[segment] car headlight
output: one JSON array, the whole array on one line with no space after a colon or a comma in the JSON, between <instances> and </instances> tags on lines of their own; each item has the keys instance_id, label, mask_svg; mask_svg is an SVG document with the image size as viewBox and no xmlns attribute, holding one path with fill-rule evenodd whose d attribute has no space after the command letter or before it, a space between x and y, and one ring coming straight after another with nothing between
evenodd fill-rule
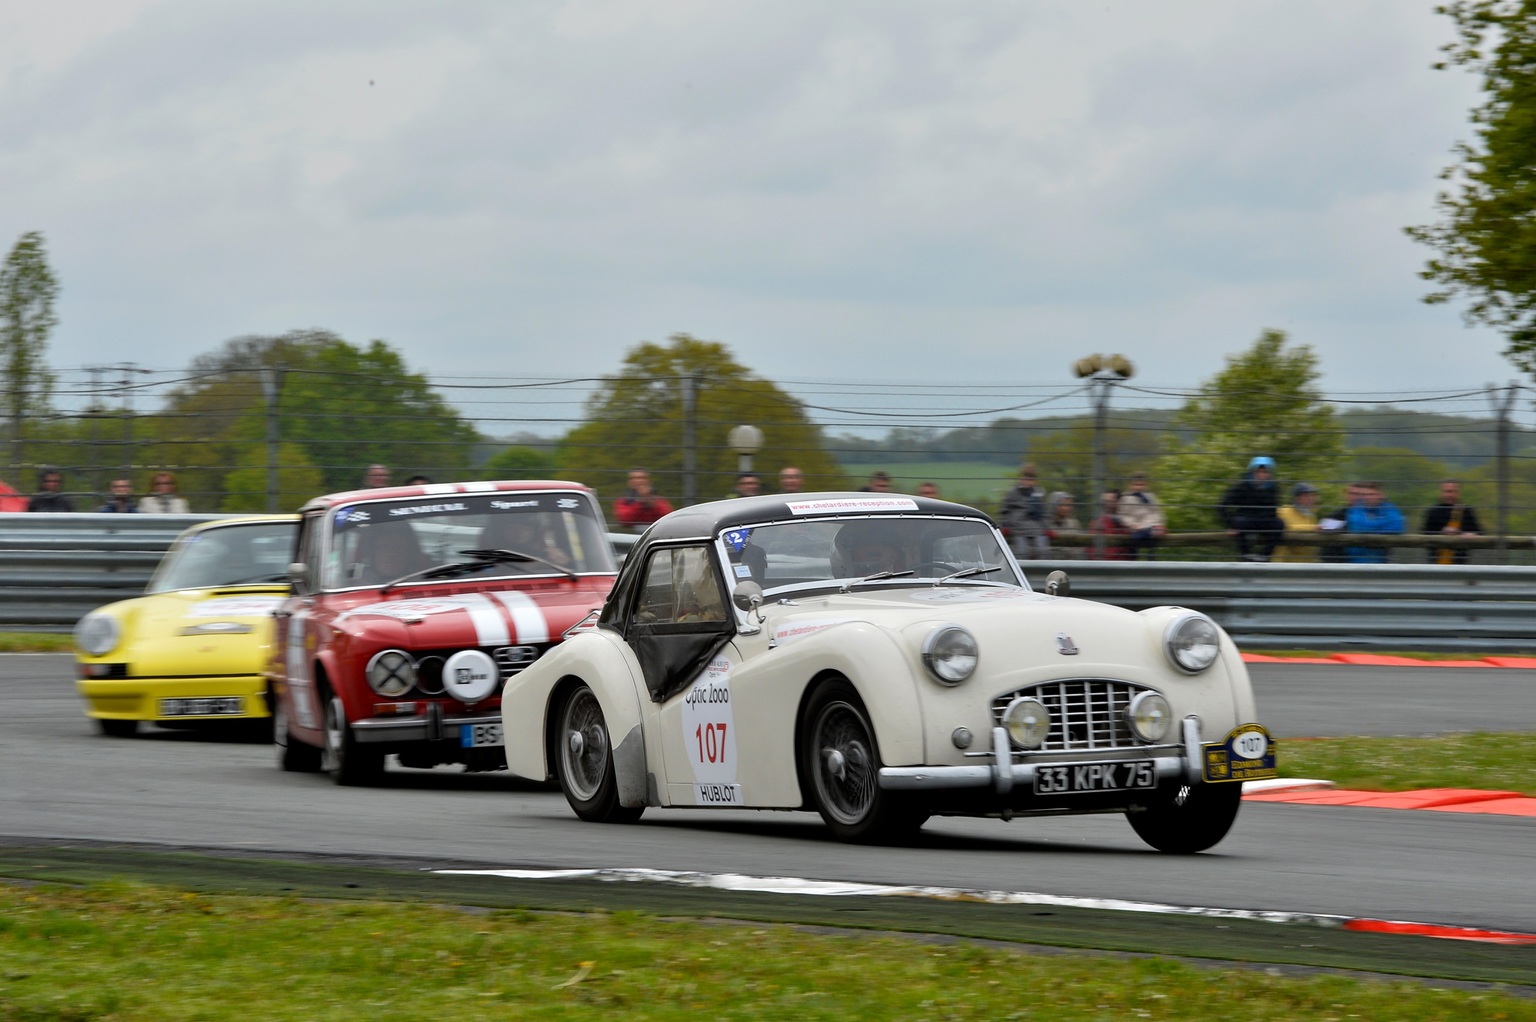
<instances>
[{"instance_id":1,"label":"car headlight","mask_svg":"<svg viewBox=\"0 0 1536 1022\"><path fill-rule=\"evenodd\" d=\"M1220 630L1212 620L1202 614L1192 613L1179 618L1170 625L1165 633L1165 646L1167 654L1173 664L1181 670L1191 674L1205 671L1217 658L1220 651Z\"/></svg>"},{"instance_id":2,"label":"car headlight","mask_svg":"<svg viewBox=\"0 0 1536 1022\"><path fill-rule=\"evenodd\" d=\"M968 631L956 625L944 625L932 632L923 643L922 655L925 666L937 680L947 685L957 685L969 677L977 666L979 652L976 640Z\"/></svg>"},{"instance_id":3,"label":"car headlight","mask_svg":"<svg viewBox=\"0 0 1536 1022\"><path fill-rule=\"evenodd\" d=\"M375 692L389 698L399 697L412 689L416 682L416 671L414 663L406 653L398 650L386 650L374 655L370 660L366 669L367 680Z\"/></svg>"},{"instance_id":4,"label":"car headlight","mask_svg":"<svg viewBox=\"0 0 1536 1022\"><path fill-rule=\"evenodd\" d=\"M1039 699L1032 697L1020 697L1012 701L1003 712L1002 723L1014 743L1025 749L1036 749L1043 745L1050 731L1051 721L1049 709Z\"/></svg>"},{"instance_id":5,"label":"car headlight","mask_svg":"<svg viewBox=\"0 0 1536 1022\"><path fill-rule=\"evenodd\" d=\"M1152 743L1160 741L1167 735L1172 719L1172 711L1167 699L1158 692L1147 690L1141 692L1132 699L1125 712L1126 723L1137 737L1146 742Z\"/></svg>"},{"instance_id":6,"label":"car headlight","mask_svg":"<svg viewBox=\"0 0 1536 1022\"><path fill-rule=\"evenodd\" d=\"M82 651L93 656L105 655L116 646L121 636L121 625L115 616L93 612L80 619L73 630L74 643Z\"/></svg>"}]
</instances>

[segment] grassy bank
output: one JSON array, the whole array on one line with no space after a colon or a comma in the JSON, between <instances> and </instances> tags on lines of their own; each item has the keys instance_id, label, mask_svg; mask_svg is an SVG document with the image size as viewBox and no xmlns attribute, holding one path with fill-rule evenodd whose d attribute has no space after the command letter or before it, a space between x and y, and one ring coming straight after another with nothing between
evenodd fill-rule
<instances>
[{"instance_id":1,"label":"grassy bank","mask_svg":"<svg viewBox=\"0 0 1536 1022\"><path fill-rule=\"evenodd\" d=\"M1536 1019L1536 1002L1491 990L1437 989L1422 983L1196 964L1167 959L1093 955L879 933L817 932L782 925L665 918L634 911L573 915L509 909L470 910L389 902L316 902L293 897L212 895L124 881L79 887L0 885L0 1019L331 1020L566 1018L593 1011L624 1019L1052 1019L1178 1019L1233 1014L1254 1022L1273 1019Z\"/></svg>"},{"instance_id":2,"label":"grassy bank","mask_svg":"<svg viewBox=\"0 0 1536 1022\"><path fill-rule=\"evenodd\" d=\"M1277 762L1282 776L1331 780L1343 788L1390 791L1430 788L1467 788L1516 791L1536 798L1536 733L1455 733L1431 737L1295 739L1280 741Z\"/></svg>"}]
</instances>

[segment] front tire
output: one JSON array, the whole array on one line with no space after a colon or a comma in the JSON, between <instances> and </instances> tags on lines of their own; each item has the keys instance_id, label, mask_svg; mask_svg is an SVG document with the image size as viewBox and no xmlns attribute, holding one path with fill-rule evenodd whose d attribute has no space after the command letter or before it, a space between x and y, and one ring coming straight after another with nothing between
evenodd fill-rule
<instances>
[{"instance_id":1,"label":"front tire","mask_svg":"<svg viewBox=\"0 0 1536 1022\"><path fill-rule=\"evenodd\" d=\"M288 728L287 712L280 698L274 700L273 713L271 721L274 750L278 766L284 771L309 773L320 772L322 765L322 750L294 739Z\"/></svg>"},{"instance_id":2,"label":"front tire","mask_svg":"<svg viewBox=\"0 0 1536 1022\"><path fill-rule=\"evenodd\" d=\"M859 843L898 841L912 837L929 816L879 787L878 774L881 763L873 729L855 688L844 680L821 685L808 702L800 752L802 776L806 778L813 804L837 839Z\"/></svg>"},{"instance_id":3,"label":"front tire","mask_svg":"<svg viewBox=\"0 0 1536 1022\"><path fill-rule=\"evenodd\" d=\"M620 805L614 771L611 738L600 704L590 687L582 684L566 697L559 709L553 739L557 744L555 751L555 771L561 788L577 817L590 822L625 823L638 821L644 808Z\"/></svg>"},{"instance_id":4,"label":"front tire","mask_svg":"<svg viewBox=\"0 0 1536 1022\"><path fill-rule=\"evenodd\" d=\"M1141 811L1127 812L1127 819L1134 831L1153 848L1169 854L1194 854L1211 848L1223 839L1234 822L1240 805L1242 784L1236 781L1216 784L1205 783L1165 786L1150 795Z\"/></svg>"},{"instance_id":5,"label":"front tire","mask_svg":"<svg viewBox=\"0 0 1536 1022\"><path fill-rule=\"evenodd\" d=\"M383 773L383 754L358 743L352 730L347 723L343 704L339 697L333 696L326 705L325 718L326 745L322 755L322 765L336 783L345 786L366 786L378 783Z\"/></svg>"}]
</instances>

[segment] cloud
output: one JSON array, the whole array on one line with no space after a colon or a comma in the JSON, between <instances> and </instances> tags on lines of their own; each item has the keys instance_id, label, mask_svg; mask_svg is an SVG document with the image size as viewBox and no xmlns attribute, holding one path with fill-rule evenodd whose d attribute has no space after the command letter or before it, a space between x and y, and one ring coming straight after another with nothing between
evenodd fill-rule
<instances>
[{"instance_id":1,"label":"cloud","mask_svg":"<svg viewBox=\"0 0 1536 1022\"><path fill-rule=\"evenodd\" d=\"M53 359L63 365L132 358L169 369L235 335L324 326L356 341L383 337L429 374L576 375L612 371L629 345L682 330L728 343L746 364L769 377L1054 381L1078 354L1113 348L1136 358L1147 377L1188 385L1272 325L1319 349L1330 386L1394 389L1446 384L1437 353L1455 347L1472 381L1502 370L1498 340L1418 303L1423 253L1400 229L1433 218L1434 175L1465 128L1475 82L1429 69L1450 23L1401 2L1038 4L583 2L323 5L104 2L68 23L37 4L0 13L1 238L42 229L63 288Z\"/></svg>"}]
</instances>

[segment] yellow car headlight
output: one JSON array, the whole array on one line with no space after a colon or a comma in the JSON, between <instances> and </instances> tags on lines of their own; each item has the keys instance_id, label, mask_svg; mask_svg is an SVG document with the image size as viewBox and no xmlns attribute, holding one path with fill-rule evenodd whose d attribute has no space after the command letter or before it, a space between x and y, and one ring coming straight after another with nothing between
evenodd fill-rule
<instances>
[{"instance_id":1,"label":"yellow car headlight","mask_svg":"<svg viewBox=\"0 0 1536 1022\"><path fill-rule=\"evenodd\" d=\"M74 643L81 651L91 656L101 656L115 648L121 637L121 625L115 616L97 612L92 612L80 619L73 630Z\"/></svg>"}]
</instances>

